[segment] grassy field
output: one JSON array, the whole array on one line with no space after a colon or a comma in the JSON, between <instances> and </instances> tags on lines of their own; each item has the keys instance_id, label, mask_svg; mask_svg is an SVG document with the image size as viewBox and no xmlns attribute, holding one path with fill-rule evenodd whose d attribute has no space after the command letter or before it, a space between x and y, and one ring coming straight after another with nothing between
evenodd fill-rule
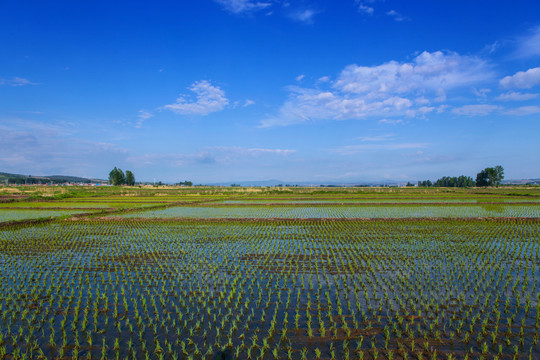
<instances>
[{"instance_id":1,"label":"grassy field","mask_svg":"<svg viewBox=\"0 0 540 360\"><path fill-rule=\"evenodd\" d=\"M61 192L23 187L0 190L0 359L89 359L422 359L540 359L540 245L540 188L459 189L333 188L198 188L76 188ZM27 215L16 218L17 211Z\"/></svg>"}]
</instances>

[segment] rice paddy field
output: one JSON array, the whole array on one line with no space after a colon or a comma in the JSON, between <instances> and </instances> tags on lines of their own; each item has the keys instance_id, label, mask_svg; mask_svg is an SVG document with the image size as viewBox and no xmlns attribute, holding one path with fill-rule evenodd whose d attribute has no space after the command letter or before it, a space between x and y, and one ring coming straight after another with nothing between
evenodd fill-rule
<instances>
[{"instance_id":1,"label":"rice paddy field","mask_svg":"<svg viewBox=\"0 0 540 360\"><path fill-rule=\"evenodd\" d=\"M439 206L414 204L406 205L377 205L349 206L328 204L324 206L315 205L309 206L279 206L275 205L265 206L188 206L170 207L162 209L131 212L121 216L125 218L264 218L286 218L290 219L329 218L353 219L358 218L419 218L434 217L438 218L505 217L540 217L540 204L528 205L513 205L499 204L479 205Z\"/></svg>"},{"instance_id":2,"label":"rice paddy field","mask_svg":"<svg viewBox=\"0 0 540 360\"><path fill-rule=\"evenodd\" d=\"M40 189L25 189L3 194L0 187L0 282L0 359L431 359L540 359L540 189L522 187L493 189L322 189L140 188L77 189L60 197L35 195Z\"/></svg>"}]
</instances>

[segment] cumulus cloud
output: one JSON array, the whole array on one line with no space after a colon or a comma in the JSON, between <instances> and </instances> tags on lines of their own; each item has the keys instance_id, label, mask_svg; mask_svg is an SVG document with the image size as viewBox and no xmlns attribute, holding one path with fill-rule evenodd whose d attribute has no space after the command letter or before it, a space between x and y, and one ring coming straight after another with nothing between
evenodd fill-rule
<instances>
[{"instance_id":1,"label":"cumulus cloud","mask_svg":"<svg viewBox=\"0 0 540 360\"><path fill-rule=\"evenodd\" d=\"M335 87L351 93L370 93L374 95L389 94L404 94L415 90L426 91L444 91L454 88L474 84L491 78L493 74L485 61L479 58L470 56L464 56L451 52L446 53L438 51L432 53L425 51L408 63L400 63L396 61L392 61L376 66L366 66L350 65L344 69L335 85Z\"/></svg>"},{"instance_id":2,"label":"cumulus cloud","mask_svg":"<svg viewBox=\"0 0 540 360\"><path fill-rule=\"evenodd\" d=\"M532 68L526 71L521 71L511 76L507 76L500 80L500 85L505 88L514 88L527 89L540 84L540 67L535 67L537 68Z\"/></svg>"},{"instance_id":3,"label":"cumulus cloud","mask_svg":"<svg viewBox=\"0 0 540 360\"><path fill-rule=\"evenodd\" d=\"M514 116L524 116L529 115L536 114L540 113L540 106L523 106L518 108L510 109L505 111L504 114Z\"/></svg>"},{"instance_id":4,"label":"cumulus cloud","mask_svg":"<svg viewBox=\"0 0 540 360\"><path fill-rule=\"evenodd\" d=\"M328 83L329 87L324 89L293 86L288 87L289 98L281 107L278 114L264 119L261 123L262 127L300 123L312 120L329 119L337 120L360 119L375 116L386 118L407 116L412 117L424 116L436 108L428 105L434 102L444 101L447 92L455 89L482 83L494 77L491 67L482 59L471 56L463 56L456 53L438 51L433 53L424 52L415 57L412 61L403 63L392 61L380 65L370 66L349 65L343 69L336 81Z\"/></svg>"},{"instance_id":5,"label":"cumulus cloud","mask_svg":"<svg viewBox=\"0 0 540 360\"><path fill-rule=\"evenodd\" d=\"M174 104L166 105L162 108L168 109L178 114L189 115L205 115L222 110L229 102L223 90L216 86L213 86L209 81L203 80L192 84L189 90L195 94L195 99L190 99L183 95L178 98Z\"/></svg>"},{"instance_id":6,"label":"cumulus cloud","mask_svg":"<svg viewBox=\"0 0 540 360\"><path fill-rule=\"evenodd\" d=\"M536 98L538 97L538 94L532 93L509 92L508 92L506 93L501 94L495 99L505 101L524 101Z\"/></svg>"},{"instance_id":7,"label":"cumulus cloud","mask_svg":"<svg viewBox=\"0 0 540 360\"><path fill-rule=\"evenodd\" d=\"M496 105L480 104L476 105L467 105L452 109L452 112L458 115L469 116L485 116L490 114L495 111L500 109L500 107Z\"/></svg>"},{"instance_id":8,"label":"cumulus cloud","mask_svg":"<svg viewBox=\"0 0 540 360\"><path fill-rule=\"evenodd\" d=\"M230 12L235 14L250 13L265 9L271 6L273 4L270 2L257 1L249 0L214 0L218 3L223 6L224 9Z\"/></svg>"}]
</instances>

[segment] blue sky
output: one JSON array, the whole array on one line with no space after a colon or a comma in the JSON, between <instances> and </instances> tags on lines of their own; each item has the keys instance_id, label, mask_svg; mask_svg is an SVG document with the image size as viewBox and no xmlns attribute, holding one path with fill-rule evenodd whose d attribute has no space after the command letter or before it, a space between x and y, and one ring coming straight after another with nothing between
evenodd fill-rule
<instances>
[{"instance_id":1,"label":"blue sky","mask_svg":"<svg viewBox=\"0 0 540 360\"><path fill-rule=\"evenodd\" d=\"M0 7L0 171L37 175L61 174L105 178L114 166L133 171L137 180L173 182L189 180L199 183L229 181L279 179L284 181L347 182L389 180L412 181L465 174L471 176L487 166L503 165L507 179L540 177L540 3L536 1L439 1L343 0L338 1L224 0L172 1L33 1L5 0Z\"/></svg>"}]
</instances>

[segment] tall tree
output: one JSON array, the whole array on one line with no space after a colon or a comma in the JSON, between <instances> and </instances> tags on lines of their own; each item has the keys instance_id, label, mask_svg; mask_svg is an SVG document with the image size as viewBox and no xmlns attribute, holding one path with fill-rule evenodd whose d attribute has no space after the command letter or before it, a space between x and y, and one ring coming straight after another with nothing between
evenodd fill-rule
<instances>
[{"instance_id":1,"label":"tall tree","mask_svg":"<svg viewBox=\"0 0 540 360\"><path fill-rule=\"evenodd\" d=\"M486 168L477 174L476 182L476 186L480 187L491 186L500 186L501 182L504 177L504 170L502 166L499 165L492 168L490 167Z\"/></svg>"},{"instance_id":2,"label":"tall tree","mask_svg":"<svg viewBox=\"0 0 540 360\"><path fill-rule=\"evenodd\" d=\"M135 177L133 173L131 171L127 170L126 169L125 175L126 181L126 185L130 186L134 186L135 184Z\"/></svg>"},{"instance_id":3,"label":"tall tree","mask_svg":"<svg viewBox=\"0 0 540 360\"><path fill-rule=\"evenodd\" d=\"M493 173L491 177L490 176L490 181L492 184L492 186L500 186L503 178L504 178L504 170L502 166L499 165L494 167L493 169Z\"/></svg>"},{"instance_id":4,"label":"tall tree","mask_svg":"<svg viewBox=\"0 0 540 360\"><path fill-rule=\"evenodd\" d=\"M116 175L118 170L115 166L114 169L111 170L109 174L109 182L111 185L115 185Z\"/></svg>"},{"instance_id":5,"label":"tall tree","mask_svg":"<svg viewBox=\"0 0 540 360\"><path fill-rule=\"evenodd\" d=\"M113 185L121 185L126 183L126 178L124 172L120 169L116 167L109 173L109 182Z\"/></svg>"},{"instance_id":6,"label":"tall tree","mask_svg":"<svg viewBox=\"0 0 540 360\"><path fill-rule=\"evenodd\" d=\"M488 175L486 171L487 170L482 170L477 174L476 181L476 186L479 187L485 187L489 185Z\"/></svg>"}]
</instances>

